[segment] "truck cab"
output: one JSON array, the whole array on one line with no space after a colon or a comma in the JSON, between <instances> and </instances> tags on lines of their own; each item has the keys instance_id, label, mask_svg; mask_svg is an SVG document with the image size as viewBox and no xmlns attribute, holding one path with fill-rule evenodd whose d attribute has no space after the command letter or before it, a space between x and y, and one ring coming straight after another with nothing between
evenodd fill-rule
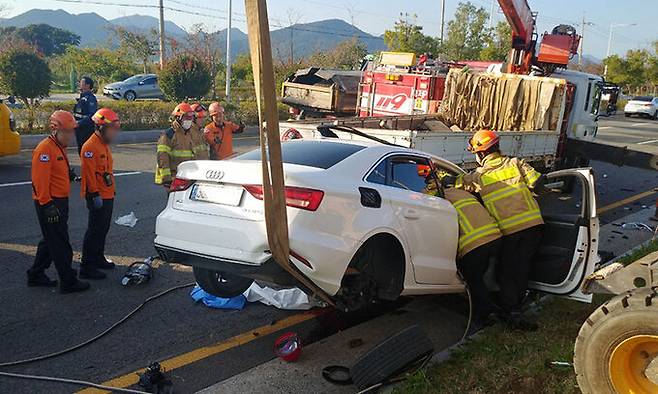
<instances>
[{"instance_id":1,"label":"truck cab","mask_svg":"<svg viewBox=\"0 0 658 394\"><path fill-rule=\"evenodd\" d=\"M593 139L596 135L598 128L598 121L599 109L604 81L602 77L597 75L571 70L559 69L553 73L552 77L566 79L573 87L570 110L568 120L567 137L575 139Z\"/></svg>"},{"instance_id":2,"label":"truck cab","mask_svg":"<svg viewBox=\"0 0 658 394\"><path fill-rule=\"evenodd\" d=\"M0 100L0 157L3 156L17 154L20 150L20 135L15 130L15 120L13 115L6 103L2 100ZM14 99L10 97L7 101L11 103Z\"/></svg>"}]
</instances>

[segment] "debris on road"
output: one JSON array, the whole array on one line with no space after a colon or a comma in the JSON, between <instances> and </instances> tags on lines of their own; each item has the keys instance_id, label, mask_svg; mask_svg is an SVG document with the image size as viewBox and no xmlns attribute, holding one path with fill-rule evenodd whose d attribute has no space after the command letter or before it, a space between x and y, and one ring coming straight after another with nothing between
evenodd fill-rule
<instances>
[{"instance_id":1,"label":"debris on road","mask_svg":"<svg viewBox=\"0 0 658 394\"><path fill-rule=\"evenodd\" d=\"M298 360L301 355L302 344L297 334L293 332L287 332L282 335L275 341L274 346L274 352L276 356L287 362L293 362Z\"/></svg>"},{"instance_id":2,"label":"debris on road","mask_svg":"<svg viewBox=\"0 0 658 394\"><path fill-rule=\"evenodd\" d=\"M158 362L152 362L145 370L143 374L139 374L139 380L138 385L152 393L165 394L173 393L173 382L165 375L164 370Z\"/></svg>"},{"instance_id":3,"label":"debris on road","mask_svg":"<svg viewBox=\"0 0 658 394\"><path fill-rule=\"evenodd\" d=\"M138 220L134 213L131 210L130 214L118 217L115 221L116 224L133 228L136 224Z\"/></svg>"},{"instance_id":4,"label":"debris on road","mask_svg":"<svg viewBox=\"0 0 658 394\"><path fill-rule=\"evenodd\" d=\"M249 302L260 302L266 305L274 306L279 309L296 310L307 310L320 305L316 301L309 298L308 295L298 288L287 288L276 290L266 286L262 287L255 282L245 291L244 295Z\"/></svg>"},{"instance_id":5,"label":"debris on road","mask_svg":"<svg viewBox=\"0 0 658 394\"><path fill-rule=\"evenodd\" d=\"M122 285L127 286L133 284L139 284L144 283L149 281L152 275L152 263L155 258L151 256L147 258L143 261L137 261L131 264L126 271L122 280Z\"/></svg>"}]
</instances>

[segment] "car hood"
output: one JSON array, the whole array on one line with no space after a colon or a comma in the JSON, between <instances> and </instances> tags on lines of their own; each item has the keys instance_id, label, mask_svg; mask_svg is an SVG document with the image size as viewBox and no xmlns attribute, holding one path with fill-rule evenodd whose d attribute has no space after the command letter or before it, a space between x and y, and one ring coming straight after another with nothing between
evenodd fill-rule
<instances>
[{"instance_id":1,"label":"car hood","mask_svg":"<svg viewBox=\"0 0 658 394\"><path fill-rule=\"evenodd\" d=\"M117 89L123 87L124 84L121 82L114 82L116 83L112 83L105 85L105 88L112 88Z\"/></svg>"}]
</instances>

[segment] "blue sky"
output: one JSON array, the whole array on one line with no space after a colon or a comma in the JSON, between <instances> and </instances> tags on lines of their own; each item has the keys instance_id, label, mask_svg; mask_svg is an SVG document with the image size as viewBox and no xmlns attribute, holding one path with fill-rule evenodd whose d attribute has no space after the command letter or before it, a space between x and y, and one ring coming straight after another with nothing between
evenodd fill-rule
<instances>
[{"instance_id":1,"label":"blue sky","mask_svg":"<svg viewBox=\"0 0 658 394\"><path fill-rule=\"evenodd\" d=\"M584 53L602 59L606 53L610 24L637 24L633 26L619 27L614 29L612 52L622 54L632 48L648 48L651 42L658 39L658 0L528 0L532 9L538 13L538 33L549 30L555 25L561 23L575 24L580 33L580 24L583 17L594 25L585 27ZM440 15L440 0L268 0L271 25L287 25L291 15L301 23L330 18L340 18L353 23L362 30L378 35L391 26L401 13L417 15L416 22L422 26L427 34L438 35ZM10 7L5 16L13 16L33 8L52 9L63 9L72 13L95 12L108 19L126 15L137 14L158 16L155 9L126 6L90 4L74 4L53 0L0 0ZM166 18L186 28L196 23L201 23L212 29L224 28L226 24L227 0L164 0L166 6L195 11L209 16L195 16L166 10ZM246 31L244 20L244 1L233 0L234 26ZM88 0L93 2L156 5L158 0ZM446 20L451 19L459 0L446 0ZM491 0L470 0L474 5L490 10ZM494 21L504 19L495 2Z\"/></svg>"}]
</instances>

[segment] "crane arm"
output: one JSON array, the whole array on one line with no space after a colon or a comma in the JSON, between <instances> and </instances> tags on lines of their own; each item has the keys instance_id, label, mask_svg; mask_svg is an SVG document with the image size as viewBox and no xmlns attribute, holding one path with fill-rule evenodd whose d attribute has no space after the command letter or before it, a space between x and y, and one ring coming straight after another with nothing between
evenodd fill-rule
<instances>
[{"instance_id":1,"label":"crane arm","mask_svg":"<svg viewBox=\"0 0 658 394\"><path fill-rule=\"evenodd\" d=\"M533 45L534 45L533 36L535 25L534 17L530 7L527 2L527 0L498 0L500 7L512 29L513 48L518 49L526 49Z\"/></svg>"}]
</instances>

